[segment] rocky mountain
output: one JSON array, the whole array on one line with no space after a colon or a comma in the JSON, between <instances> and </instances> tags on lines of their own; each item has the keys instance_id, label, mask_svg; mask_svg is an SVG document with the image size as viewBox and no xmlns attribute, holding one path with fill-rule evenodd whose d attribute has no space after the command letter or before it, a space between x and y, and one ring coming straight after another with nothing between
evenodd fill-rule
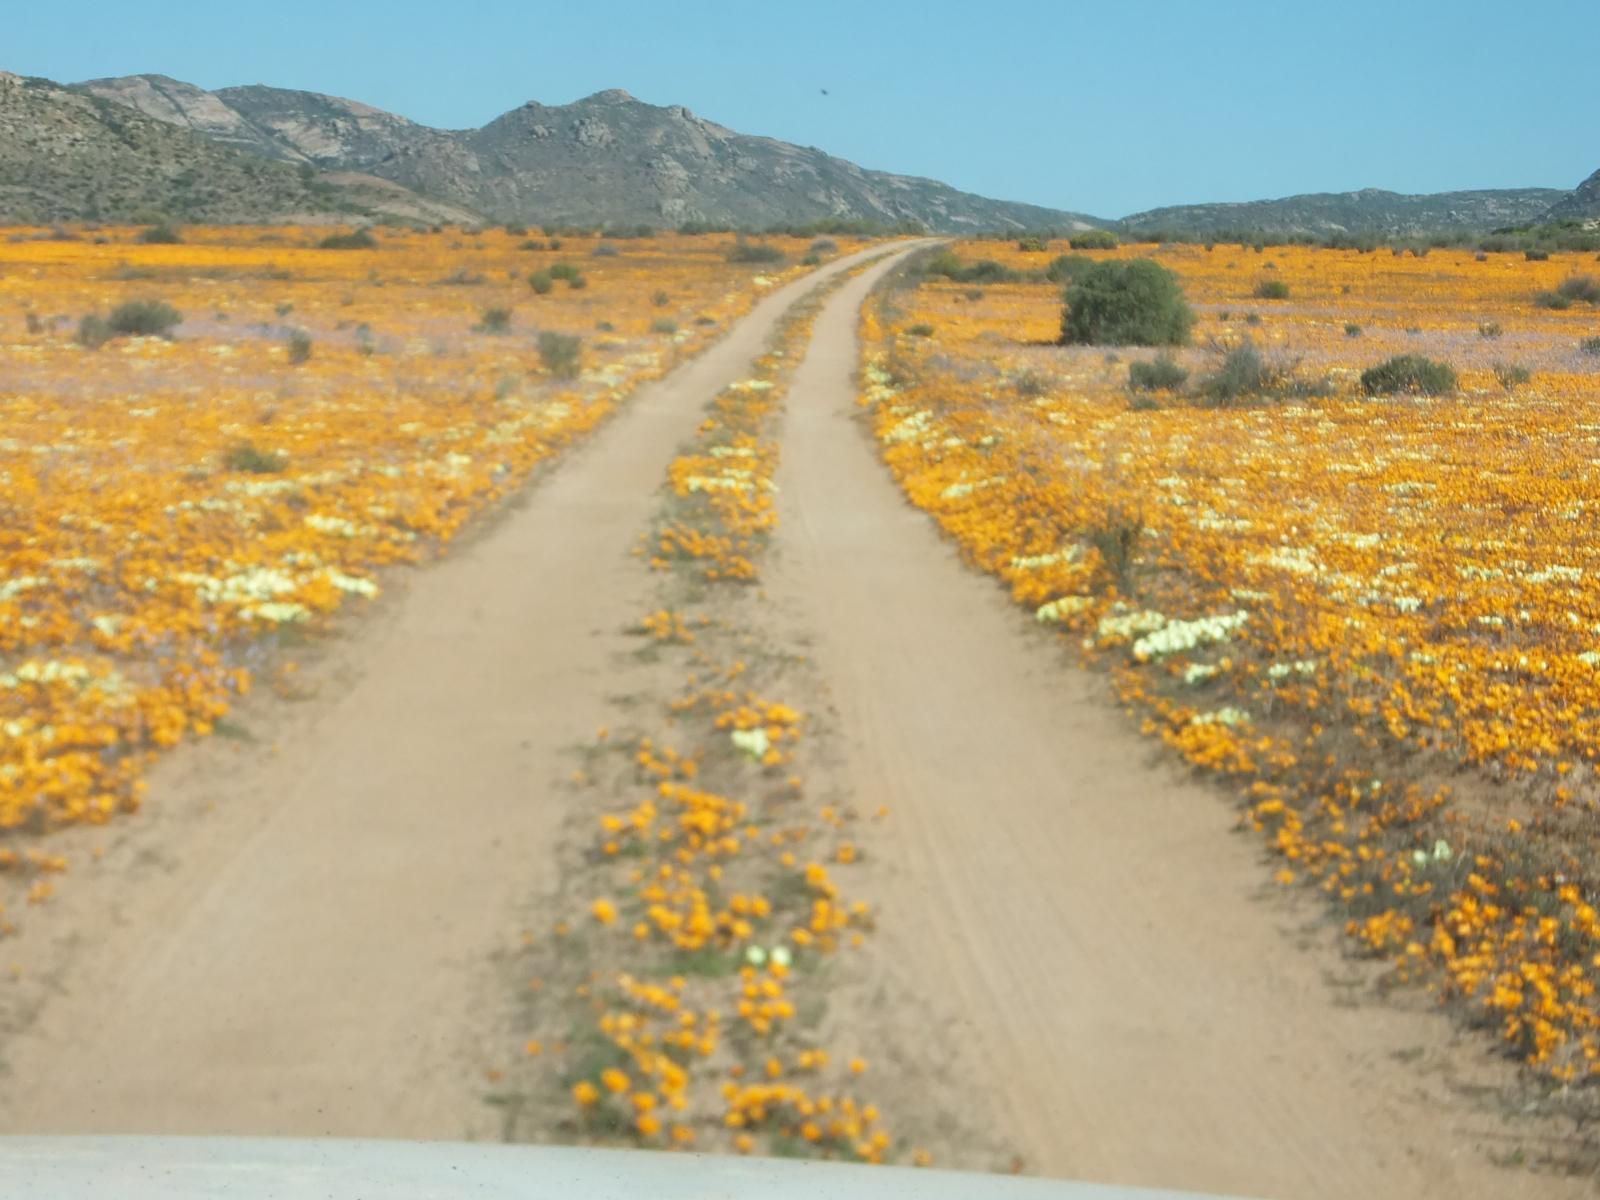
<instances>
[{"instance_id":1,"label":"rocky mountain","mask_svg":"<svg viewBox=\"0 0 1600 1200\"><path fill-rule=\"evenodd\" d=\"M0 72L0 222L42 222L78 219L140 221L161 216L183 221L218 222L289 219L315 221L378 215L440 220L471 217L460 209L428 201L391 182L357 174L332 175L264 157L228 143L92 93ZM210 118L226 127L226 116L213 112Z\"/></svg>"},{"instance_id":2,"label":"rocky mountain","mask_svg":"<svg viewBox=\"0 0 1600 1200\"><path fill-rule=\"evenodd\" d=\"M1273 200L1163 207L1125 217L1117 224L1131 232L1162 230L1187 234L1202 234L1221 231L1259 231L1264 233L1324 235L1341 232L1404 236L1441 232L1473 232L1537 221L1570 194L1557 189L1518 189L1463 191L1415 195L1366 188L1355 192L1306 194Z\"/></svg>"},{"instance_id":3,"label":"rocky mountain","mask_svg":"<svg viewBox=\"0 0 1600 1200\"><path fill-rule=\"evenodd\" d=\"M475 211L491 221L677 225L693 221L753 227L837 218L893 223L907 220L940 231L1057 227L1070 230L1106 224L1081 214L980 197L928 179L867 170L817 149L741 134L696 116L684 107L648 105L617 89L561 106L528 103L475 130L438 130L354 101L313 93L258 86L227 88L212 92L160 76L134 76L79 84L83 90L238 149L331 172L358 172L386 179L426 196Z\"/></svg>"},{"instance_id":4,"label":"rocky mountain","mask_svg":"<svg viewBox=\"0 0 1600 1200\"><path fill-rule=\"evenodd\" d=\"M1600 170L1597 170L1549 209L1544 218L1550 220L1589 220L1600 219Z\"/></svg>"}]
</instances>

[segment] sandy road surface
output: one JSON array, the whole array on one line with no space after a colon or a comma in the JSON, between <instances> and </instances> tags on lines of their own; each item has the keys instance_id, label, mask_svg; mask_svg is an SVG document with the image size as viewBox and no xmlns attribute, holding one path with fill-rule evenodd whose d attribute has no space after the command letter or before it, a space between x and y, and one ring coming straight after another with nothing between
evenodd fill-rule
<instances>
[{"instance_id":1,"label":"sandy road surface","mask_svg":"<svg viewBox=\"0 0 1600 1200\"><path fill-rule=\"evenodd\" d=\"M1484 1153L1505 1135L1496 1115L1451 1097L1424 1068L1446 1059L1484 1059L1483 1042L1457 1038L1437 1016L1340 1001L1324 974L1346 970L1324 936L1313 952L1299 952L1284 930L1313 917L1260 894L1268 875L1251 840L1229 833L1233 815L1219 793L1162 765L1094 679L1066 666L1048 636L1025 620L993 583L964 568L928 519L905 504L851 415L855 315L868 280L848 283L817 321L811 349L791 388L781 470L778 566L767 587L789 623L816 631L814 662L829 686L846 745L843 788L861 806L889 805L892 831L876 849L884 917L878 953L898 990L939 998L952 1025L926 1043L940 1057L957 1041L978 1074L971 1092L996 1098L1031 1171L1103 1181L1284 1197L1589 1195L1579 1183L1493 1167Z\"/></svg>"},{"instance_id":2,"label":"sandy road surface","mask_svg":"<svg viewBox=\"0 0 1600 1200\"><path fill-rule=\"evenodd\" d=\"M326 698L287 715L256 704L240 718L279 737L282 753L216 738L176 753L153 776L150 803L99 866L76 871L58 902L31 919L3 957L55 985L23 1032L1 1041L0 1132L225 1133L451 1138L494 1133L474 1066L491 1060L473 1041L495 1025L485 1007L503 1002L485 976L492 952L514 941L518 908L536 888L563 813L549 783L569 768L562 751L607 719L608 636L637 614L644 570L627 554L649 518L668 463L714 392L746 371L785 308L849 257L769 296L714 349L636 396L612 423L556 465L523 505L437 566L417 574L399 597L334 648Z\"/></svg>"}]
</instances>

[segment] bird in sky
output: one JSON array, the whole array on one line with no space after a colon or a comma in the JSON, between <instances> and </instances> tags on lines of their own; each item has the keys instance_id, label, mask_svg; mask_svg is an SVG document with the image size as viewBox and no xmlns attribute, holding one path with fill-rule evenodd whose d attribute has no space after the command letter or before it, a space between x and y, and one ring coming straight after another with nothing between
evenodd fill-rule
<instances>
[{"instance_id":1,"label":"bird in sky","mask_svg":"<svg viewBox=\"0 0 1600 1200\"><path fill-rule=\"evenodd\" d=\"M829 92L827 88L823 88L819 90L823 96L828 96Z\"/></svg>"}]
</instances>

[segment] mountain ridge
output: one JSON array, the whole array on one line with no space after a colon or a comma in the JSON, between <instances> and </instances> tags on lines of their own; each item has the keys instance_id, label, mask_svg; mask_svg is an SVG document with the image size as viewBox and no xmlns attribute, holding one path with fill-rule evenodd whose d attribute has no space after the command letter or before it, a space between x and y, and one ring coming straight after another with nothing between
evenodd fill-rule
<instances>
[{"instance_id":1,"label":"mountain ridge","mask_svg":"<svg viewBox=\"0 0 1600 1200\"><path fill-rule=\"evenodd\" d=\"M1080 213L979 196L927 178L871 170L815 149L736 131L697 116L683 105L653 106L613 87L563 106L530 101L472 130L440 130L341 96L256 85L205 90L164 76L129 76L87 81L74 87L254 153L327 171L361 171L474 211L488 220L673 225L696 222L754 227L834 219L886 224L912 223L942 232L1051 227L1080 230L1109 223Z\"/></svg>"}]
</instances>

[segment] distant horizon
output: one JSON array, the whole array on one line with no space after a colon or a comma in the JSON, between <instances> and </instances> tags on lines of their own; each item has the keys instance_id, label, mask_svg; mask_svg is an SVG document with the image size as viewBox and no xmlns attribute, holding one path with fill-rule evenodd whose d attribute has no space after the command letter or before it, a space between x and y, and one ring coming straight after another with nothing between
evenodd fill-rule
<instances>
[{"instance_id":1,"label":"distant horizon","mask_svg":"<svg viewBox=\"0 0 1600 1200\"><path fill-rule=\"evenodd\" d=\"M236 39L195 0L174 0L161 30L104 0L87 0L71 15L35 7L12 19L8 70L67 83L130 75L162 75L210 90L257 85L343 97L440 130L471 130L534 99L536 93L584 99L618 86L647 103L682 107L739 133L809 146L872 170L935 180L972 194L1113 220L1154 209L1378 190L1407 195L1542 188L1570 191L1600 167L1600 149L1584 126L1587 47L1600 42L1600 8L1562 0L1547 15L1570 34L1530 55L1510 56L1482 31L1496 10L1481 2L1396 6L1352 0L1335 26L1255 0L1209 6L1203 14L1170 0L1137 0L1121 9L1114 29L1094 10L1023 0L1000 22L974 22L966 11L889 0L869 11L824 0L800 23L715 0L692 16L627 2L539 15L493 0L446 29L420 4L326 6L283 0L272 23Z\"/></svg>"}]
</instances>

